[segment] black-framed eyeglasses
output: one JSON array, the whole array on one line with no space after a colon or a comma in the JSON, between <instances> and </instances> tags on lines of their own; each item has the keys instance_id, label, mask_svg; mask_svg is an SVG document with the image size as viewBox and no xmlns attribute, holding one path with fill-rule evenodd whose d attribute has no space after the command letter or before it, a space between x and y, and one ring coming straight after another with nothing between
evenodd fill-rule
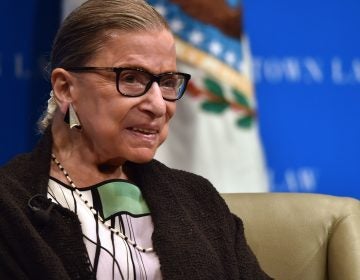
<instances>
[{"instance_id":1,"label":"black-framed eyeglasses","mask_svg":"<svg viewBox=\"0 0 360 280\"><path fill-rule=\"evenodd\" d=\"M182 97L186 89L187 84L191 77L190 74L178 72L167 72L155 75L139 68L107 67L66 67L65 70L73 72L95 72L99 71L116 72L116 87L118 92L122 95L128 97L138 97L144 95L152 86L153 82L157 82L161 91L164 100L171 101L176 101Z\"/></svg>"}]
</instances>

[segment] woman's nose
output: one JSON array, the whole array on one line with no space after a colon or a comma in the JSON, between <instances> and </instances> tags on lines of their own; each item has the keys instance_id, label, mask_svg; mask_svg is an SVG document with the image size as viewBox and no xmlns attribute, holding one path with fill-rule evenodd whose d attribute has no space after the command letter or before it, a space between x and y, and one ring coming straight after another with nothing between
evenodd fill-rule
<instances>
[{"instance_id":1,"label":"woman's nose","mask_svg":"<svg viewBox=\"0 0 360 280\"><path fill-rule=\"evenodd\" d=\"M151 86L144 96L145 98L143 103L142 104L142 109L150 112L156 116L156 117L160 117L166 113L166 102L163 98L159 84L157 82L153 82Z\"/></svg>"}]
</instances>

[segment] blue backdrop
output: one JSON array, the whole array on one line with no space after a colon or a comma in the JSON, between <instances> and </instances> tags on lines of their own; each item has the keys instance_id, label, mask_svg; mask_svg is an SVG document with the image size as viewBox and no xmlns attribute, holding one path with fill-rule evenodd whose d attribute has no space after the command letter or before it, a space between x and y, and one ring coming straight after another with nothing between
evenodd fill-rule
<instances>
[{"instance_id":1,"label":"blue backdrop","mask_svg":"<svg viewBox=\"0 0 360 280\"><path fill-rule=\"evenodd\" d=\"M0 53L0 93L2 103L0 113L2 129L0 144L0 165L17 153L27 151L33 147L37 140L36 122L41 114L50 89L44 69L48 60L51 44L60 20L60 0L29 0L25 1L0 1L0 32L1 36Z\"/></svg>"},{"instance_id":2,"label":"blue backdrop","mask_svg":"<svg viewBox=\"0 0 360 280\"><path fill-rule=\"evenodd\" d=\"M330 1L321 0L313 1L307 0L290 2L283 0L266 1L254 0L245 0L245 28L250 39L254 60L254 76L258 104L260 131L270 175L272 191L313 192L349 196L360 198L360 125L356 122L360 121L360 38L357 30L360 25L360 2L356 0ZM27 0L20 4L3 0L0 4L0 89L2 104L0 114L3 131L0 139L0 165L16 154L31 149L38 138L35 124L41 113L50 89L43 70L47 61L52 40L60 19L60 0Z\"/></svg>"},{"instance_id":3,"label":"blue backdrop","mask_svg":"<svg viewBox=\"0 0 360 280\"><path fill-rule=\"evenodd\" d=\"M273 190L280 191L307 191L360 197L360 105L360 39L359 35L360 17L360 2L356 0L334 1L317 0L313 1L308 0L296 1L277 0L273 1L245 0L246 28L251 40L254 58L254 75L256 82L261 134L267 158Z\"/></svg>"}]
</instances>

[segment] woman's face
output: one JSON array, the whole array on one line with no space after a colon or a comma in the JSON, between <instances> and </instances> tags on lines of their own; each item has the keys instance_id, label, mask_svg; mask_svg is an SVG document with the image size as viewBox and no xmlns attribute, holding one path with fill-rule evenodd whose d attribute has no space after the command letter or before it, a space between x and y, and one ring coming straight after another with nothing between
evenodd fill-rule
<instances>
[{"instance_id":1,"label":"woman's face","mask_svg":"<svg viewBox=\"0 0 360 280\"><path fill-rule=\"evenodd\" d=\"M146 162L153 158L157 149L166 138L168 133L169 121L174 114L176 107L176 103L163 100L158 84L154 82L146 94L139 97L124 97L117 91L115 81L115 73L102 71L95 73L70 73L75 77L72 89L73 106L79 117L82 127L82 137L90 152L101 162L122 163L128 160L139 163ZM175 46L173 36L165 29L160 31L129 33L113 31L109 37L93 59L84 66L107 67L132 67L141 68L151 73L156 74L165 72L176 71L176 61Z\"/></svg>"}]
</instances>

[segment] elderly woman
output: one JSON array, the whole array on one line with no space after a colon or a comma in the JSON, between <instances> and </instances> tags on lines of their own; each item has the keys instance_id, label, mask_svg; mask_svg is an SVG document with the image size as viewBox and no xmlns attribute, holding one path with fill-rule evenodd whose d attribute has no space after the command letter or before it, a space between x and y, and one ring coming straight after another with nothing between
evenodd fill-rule
<instances>
[{"instance_id":1,"label":"elderly woman","mask_svg":"<svg viewBox=\"0 0 360 280\"><path fill-rule=\"evenodd\" d=\"M151 6L140 0L90 0L69 15L60 28L54 42L50 63L52 90L47 109L41 121L44 134L37 147L31 153L18 156L0 170L1 193L0 200L1 217L0 224L1 279L232 279L268 279L246 243L241 220L231 214L221 197L207 180L196 175L169 168L153 159L157 149L167 137L169 122L175 112L176 102L183 95L190 75L176 72L176 60L174 39L165 21Z\"/></svg>"}]
</instances>

